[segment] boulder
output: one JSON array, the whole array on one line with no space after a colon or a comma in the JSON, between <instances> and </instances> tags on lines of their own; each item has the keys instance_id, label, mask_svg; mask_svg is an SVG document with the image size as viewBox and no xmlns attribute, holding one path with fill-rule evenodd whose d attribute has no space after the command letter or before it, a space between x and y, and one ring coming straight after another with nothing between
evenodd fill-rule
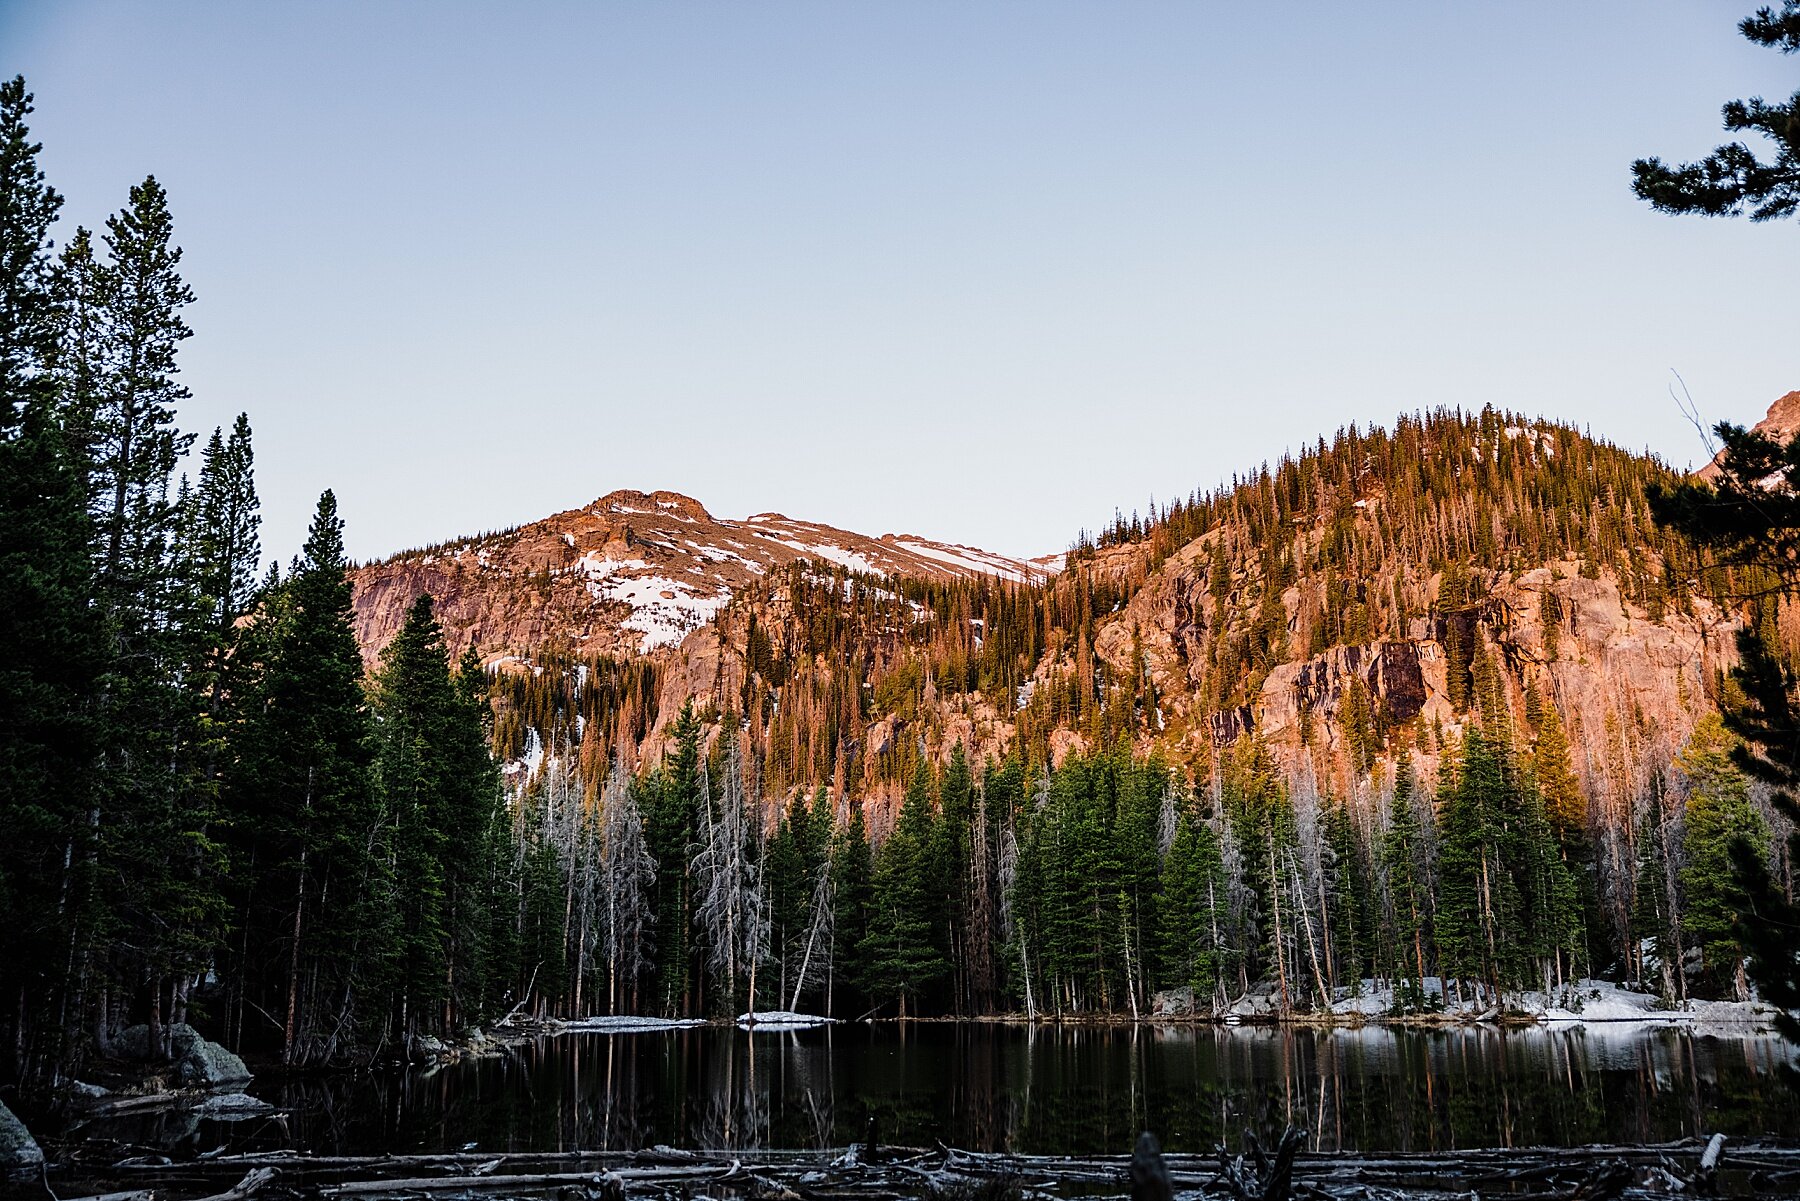
<instances>
[{"instance_id":1,"label":"boulder","mask_svg":"<svg viewBox=\"0 0 1800 1201\"><path fill-rule=\"evenodd\" d=\"M192 1087L213 1087L247 1081L252 1075L240 1057L217 1044L204 1039L193 1027L184 1023L176 1023L168 1027L168 1039L176 1078L180 1084ZM122 1058L146 1061L161 1057L152 1055L148 1026L136 1025L121 1031L112 1041L112 1051Z\"/></svg>"},{"instance_id":2,"label":"boulder","mask_svg":"<svg viewBox=\"0 0 1800 1201\"><path fill-rule=\"evenodd\" d=\"M45 1160L41 1149L24 1124L4 1104L0 1104L0 1178L18 1181L38 1174Z\"/></svg>"},{"instance_id":3,"label":"boulder","mask_svg":"<svg viewBox=\"0 0 1800 1201\"><path fill-rule=\"evenodd\" d=\"M1159 991L1154 995L1152 1012L1155 1017L1183 1017L1192 1016L1196 1011L1196 1003L1193 988L1181 987L1174 989Z\"/></svg>"},{"instance_id":4,"label":"boulder","mask_svg":"<svg viewBox=\"0 0 1800 1201\"><path fill-rule=\"evenodd\" d=\"M1264 1019L1278 1016L1282 1010L1277 983L1271 980L1264 980L1252 985L1248 991L1228 1008L1227 1013L1240 1018Z\"/></svg>"}]
</instances>

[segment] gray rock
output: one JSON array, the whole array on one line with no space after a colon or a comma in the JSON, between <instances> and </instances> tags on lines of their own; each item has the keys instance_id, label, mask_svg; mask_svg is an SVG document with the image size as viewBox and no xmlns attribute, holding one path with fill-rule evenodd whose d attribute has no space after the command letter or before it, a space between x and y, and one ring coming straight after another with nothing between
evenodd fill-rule
<instances>
[{"instance_id":1,"label":"gray rock","mask_svg":"<svg viewBox=\"0 0 1800 1201\"><path fill-rule=\"evenodd\" d=\"M194 1047L183 1055L178 1064L179 1076L188 1084L208 1087L245 1082L251 1079L252 1074L240 1057L217 1044L201 1039Z\"/></svg>"},{"instance_id":2,"label":"gray rock","mask_svg":"<svg viewBox=\"0 0 1800 1201\"><path fill-rule=\"evenodd\" d=\"M1154 1016L1177 1017L1190 1016L1196 1012L1196 1004L1193 990L1187 986L1174 989L1159 991L1154 995L1152 1011Z\"/></svg>"},{"instance_id":3,"label":"gray rock","mask_svg":"<svg viewBox=\"0 0 1800 1201\"><path fill-rule=\"evenodd\" d=\"M41 1149L26 1127L4 1104L0 1104L0 1177L13 1180L26 1179L38 1173L43 1166L44 1158Z\"/></svg>"},{"instance_id":4,"label":"gray rock","mask_svg":"<svg viewBox=\"0 0 1800 1201\"><path fill-rule=\"evenodd\" d=\"M104 1049L110 1054L122 1059L142 1061L151 1059L151 1052L148 1026L140 1024L118 1031L111 1036Z\"/></svg>"},{"instance_id":5,"label":"gray rock","mask_svg":"<svg viewBox=\"0 0 1800 1201\"><path fill-rule=\"evenodd\" d=\"M212 1087L248 1081L252 1075L240 1057L220 1046L205 1039L192 1027L182 1022L168 1026L167 1034L177 1081L185 1086ZM139 1025L122 1030L112 1041L112 1052L123 1058L147 1061L161 1057L153 1055L147 1026Z\"/></svg>"}]
</instances>

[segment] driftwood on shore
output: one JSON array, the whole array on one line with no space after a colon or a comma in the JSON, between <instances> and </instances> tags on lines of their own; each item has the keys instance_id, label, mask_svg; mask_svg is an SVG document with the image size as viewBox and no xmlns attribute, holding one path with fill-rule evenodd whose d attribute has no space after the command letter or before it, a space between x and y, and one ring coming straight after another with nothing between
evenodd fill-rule
<instances>
[{"instance_id":1,"label":"driftwood on shore","mask_svg":"<svg viewBox=\"0 0 1800 1201\"><path fill-rule=\"evenodd\" d=\"M740 1198L750 1201L1049 1201L1053 1198L1131 1197L1135 1201L1173 1201L1177 1198L1242 1201L1436 1201L1469 1197L1561 1201L1717 1196L1800 1199L1800 1145L1746 1142L1728 1146L1723 1138L1653 1145L1395 1154L1307 1153L1304 1132L1290 1129L1269 1151L1251 1138L1241 1154L1163 1154L1147 1135L1132 1156L1050 1157L877 1147L872 1141L840 1151L681 1151L664 1147L633 1153L438 1154L353 1157L274 1153L225 1156L182 1163L133 1162L80 1168L51 1195L65 1201L490 1201L515 1197L567 1201Z\"/></svg>"}]
</instances>

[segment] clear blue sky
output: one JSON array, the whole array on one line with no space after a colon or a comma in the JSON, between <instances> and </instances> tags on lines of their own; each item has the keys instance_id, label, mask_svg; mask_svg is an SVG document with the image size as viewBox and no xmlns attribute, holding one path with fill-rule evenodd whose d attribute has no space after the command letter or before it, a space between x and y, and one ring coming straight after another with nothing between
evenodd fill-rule
<instances>
[{"instance_id":1,"label":"clear blue sky","mask_svg":"<svg viewBox=\"0 0 1800 1201\"><path fill-rule=\"evenodd\" d=\"M1629 194L1633 156L1697 157L1717 142L1722 101L1800 87L1800 60L1749 45L1733 28L1754 2L1266 5L1090 3L97 4L0 0L0 72L25 72L39 102L35 125L69 221L96 225L151 171L168 185L193 288L184 425L205 430L247 409L256 432L268 551L291 555L320 488L337 489L359 557L535 518L623 486L691 492L721 516L773 509L874 533L902 530L1024 554L1061 549L1078 527L1220 478L1343 425L1439 404L1507 406L1576 422L1684 464L1701 450L1666 391L1678 368L1709 418L1751 419L1800 380L1800 226L1659 216Z\"/></svg>"}]
</instances>

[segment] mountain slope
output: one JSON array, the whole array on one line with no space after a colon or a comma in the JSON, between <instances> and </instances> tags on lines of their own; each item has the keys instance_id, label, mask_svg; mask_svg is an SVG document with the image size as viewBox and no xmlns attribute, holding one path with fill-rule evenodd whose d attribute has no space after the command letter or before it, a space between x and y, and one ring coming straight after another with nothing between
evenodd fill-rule
<instances>
[{"instance_id":1,"label":"mountain slope","mask_svg":"<svg viewBox=\"0 0 1800 1201\"><path fill-rule=\"evenodd\" d=\"M870 576L949 581L989 576L1012 582L1042 582L1053 570L1048 560L1025 560L909 535L871 537L770 512L735 521L713 517L698 501L678 493L619 490L592 503L520 528L403 554L358 569L353 577L358 636L371 658L393 637L418 593L431 593L454 647L473 645L485 655L526 654L547 645L566 645L588 654L650 653L675 646L712 621L751 583L798 562Z\"/></svg>"},{"instance_id":2,"label":"mountain slope","mask_svg":"<svg viewBox=\"0 0 1800 1201\"><path fill-rule=\"evenodd\" d=\"M1546 706L1562 716L1596 827L1626 828L1699 716L1710 707L1738 617L1711 595L1693 551L1649 524L1645 490L1675 476L1663 465L1558 425L1507 414L1443 411L1403 418L1390 430L1351 428L1213 493L1199 494L1074 546L1061 569L904 536L873 538L772 514L725 522L679 494L626 492L513 531L399 556L355 572L357 622L367 654L377 654L419 591L433 593L453 646L474 645L499 672L500 748L524 770L534 748L579 742L584 758L656 759L668 724L686 703L746 723L770 791L828 782L868 800L896 795L920 754L941 760L960 741L978 757L1018 751L1031 759L1128 742L1201 780L1249 741L1267 747L1286 776L1343 797L1385 790L1403 757L1431 778L1438 753L1488 704L1501 703L1527 743Z\"/></svg>"}]
</instances>

